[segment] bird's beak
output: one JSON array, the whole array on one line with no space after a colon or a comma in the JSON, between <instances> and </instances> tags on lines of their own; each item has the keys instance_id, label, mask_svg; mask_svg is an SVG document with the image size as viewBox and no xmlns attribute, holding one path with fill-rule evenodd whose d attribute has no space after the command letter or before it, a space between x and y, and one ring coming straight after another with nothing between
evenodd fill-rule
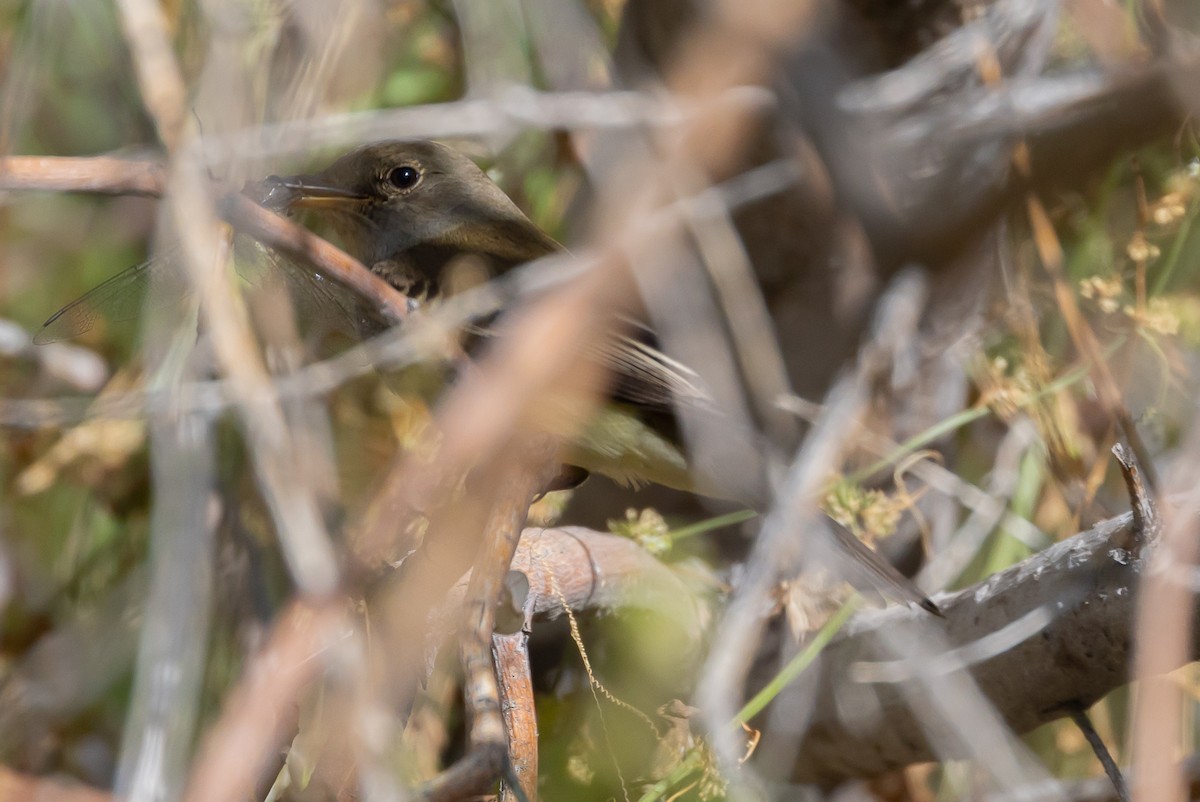
<instances>
[{"instance_id":1,"label":"bird's beak","mask_svg":"<svg viewBox=\"0 0 1200 802\"><path fill-rule=\"evenodd\" d=\"M369 198L365 194L333 185L318 175L299 175L285 177L271 176L260 183L256 190L261 204L276 211L290 211L295 209L340 207L360 203Z\"/></svg>"}]
</instances>

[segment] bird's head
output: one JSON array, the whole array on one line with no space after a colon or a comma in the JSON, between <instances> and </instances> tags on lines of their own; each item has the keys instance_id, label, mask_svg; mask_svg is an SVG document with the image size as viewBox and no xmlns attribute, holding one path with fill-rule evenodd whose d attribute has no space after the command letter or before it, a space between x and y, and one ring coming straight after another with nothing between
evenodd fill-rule
<instances>
[{"instance_id":1,"label":"bird's head","mask_svg":"<svg viewBox=\"0 0 1200 802\"><path fill-rule=\"evenodd\" d=\"M429 141L386 141L363 146L345 154L319 173L267 179L267 187L283 188L275 208L294 209L310 208L332 213L330 219L350 254L369 265L401 257L415 249L440 249L450 253L475 254L488 258L501 270L559 250L560 246L527 218L505 193L469 158L447 146Z\"/></svg>"}]
</instances>

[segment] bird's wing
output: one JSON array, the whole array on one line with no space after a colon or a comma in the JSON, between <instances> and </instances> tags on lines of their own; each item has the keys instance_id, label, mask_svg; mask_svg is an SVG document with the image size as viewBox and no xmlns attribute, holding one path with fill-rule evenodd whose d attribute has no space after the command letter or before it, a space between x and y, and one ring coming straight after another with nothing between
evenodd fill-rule
<instances>
[{"instance_id":1,"label":"bird's wing","mask_svg":"<svg viewBox=\"0 0 1200 802\"><path fill-rule=\"evenodd\" d=\"M672 358L659 349L653 331L645 325L622 318L623 332L595 339L581 356L594 360L611 374L612 379L607 392L611 400L654 412L670 413L677 404L714 409L710 394L704 390L699 374L688 366ZM497 315L467 326L464 330L468 340L464 347L468 353L476 353L482 344L497 336Z\"/></svg>"},{"instance_id":2,"label":"bird's wing","mask_svg":"<svg viewBox=\"0 0 1200 802\"><path fill-rule=\"evenodd\" d=\"M712 408L711 395L704 390L701 379L696 371L667 355L657 347L657 341L650 328L629 322L627 332L602 339L589 349L589 356L597 360L612 373L613 383L610 392L614 400L660 411L669 411L677 404Z\"/></svg>"}]
</instances>

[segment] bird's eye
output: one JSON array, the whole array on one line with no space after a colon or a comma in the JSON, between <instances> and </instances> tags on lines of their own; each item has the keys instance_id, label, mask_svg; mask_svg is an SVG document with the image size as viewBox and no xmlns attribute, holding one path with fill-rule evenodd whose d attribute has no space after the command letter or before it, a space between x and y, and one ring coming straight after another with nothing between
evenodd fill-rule
<instances>
[{"instance_id":1,"label":"bird's eye","mask_svg":"<svg viewBox=\"0 0 1200 802\"><path fill-rule=\"evenodd\" d=\"M416 185L421 177L419 171L414 167L406 165L394 169L389 172L387 176L387 182L393 187L400 190L405 190L410 189Z\"/></svg>"}]
</instances>

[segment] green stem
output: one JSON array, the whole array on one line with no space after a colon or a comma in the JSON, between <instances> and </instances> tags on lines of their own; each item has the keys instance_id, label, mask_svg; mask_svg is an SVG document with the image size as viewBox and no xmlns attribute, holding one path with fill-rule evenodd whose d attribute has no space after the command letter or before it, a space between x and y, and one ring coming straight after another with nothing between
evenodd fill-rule
<instances>
[{"instance_id":1,"label":"green stem","mask_svg":"<svg viewBox=\"0 0 1200 802\"><path fill-rule=\"evenodd\" d=\"M863 598L856 594L847 600L806 645L804 649L790 660L786 666L756 695L748 701L737 715L735 723L748 721L757 715L789 684L793 681L810 665L833 638L849 618L863 603Z\"/></svg>"},{"instance_id":2,"label":"green stem","mask_svg":"<svg viewBox=\"0 0 1200 802\"><path fill-rule=\"evenodd\" d=\"M752 510L739 510L671 530L668 535L673 542L708 532L716 529L741 523L756 517L760 514Z\"/></svg>"},{"instance_id":3,"label":"green stem","mask_svg":"<svg viewBox=\"0 0 1200 802\"><path fill-rule=\"evenodd\" d=\"M639 798L639 802L657 802L673 789L681 786L702 768L702 752L694 748L670 773L652 786Z\"/></svg>"}]
</instances>

